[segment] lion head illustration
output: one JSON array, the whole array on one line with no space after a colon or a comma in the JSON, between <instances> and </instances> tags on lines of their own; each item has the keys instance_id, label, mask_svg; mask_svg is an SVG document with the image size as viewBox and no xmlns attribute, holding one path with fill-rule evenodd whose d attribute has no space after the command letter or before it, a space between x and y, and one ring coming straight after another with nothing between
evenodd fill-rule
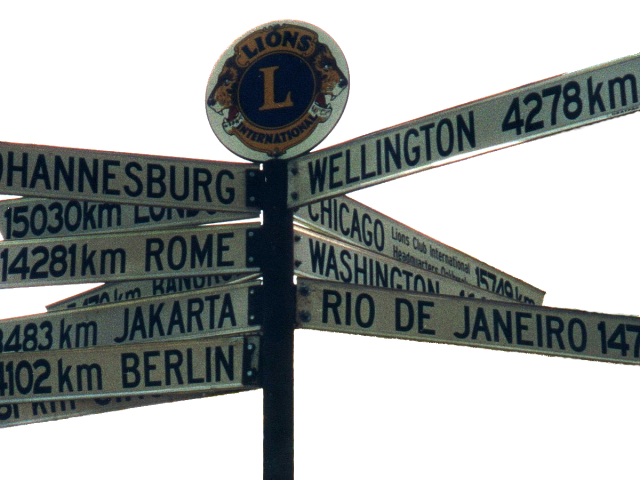
<instances>
[{"instance_id":1,"label":"lion head illustration","mask_svg":"<svg viewBox=\"0 0 640 480\"><path fill-rule=\"evenodd\" d=\"M234 58L229 58L225 63L216 83L212 91L207 100L207 105L217 113L223 116L225 120L232 121L238 111L235 101L238 79L241 73L235 63Z\"/></svg>"},{"instance_id":2,"label":"lion head illustration","mask_svg":"<svg viewBox=\"0 0 640 480\"><path fill-rule=\"evenodd\" d=\"M326 45L319 43L315 52L311 63L313 64L317 82L321 86L316 101L320 106L325 107L329 106L331 100L335 99L348 85L348 81L346 77L337 65L336 61Z\"/></svg>"}]
</instances>

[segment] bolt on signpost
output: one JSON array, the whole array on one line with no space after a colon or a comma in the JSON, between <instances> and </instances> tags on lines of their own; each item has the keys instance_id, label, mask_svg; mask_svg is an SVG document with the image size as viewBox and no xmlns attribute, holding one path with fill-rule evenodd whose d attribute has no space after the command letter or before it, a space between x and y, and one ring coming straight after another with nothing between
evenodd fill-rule
<instances>
[{"instance_id":1,"label":"bolt on signpost","mask_svg":"<svg viewBox=\"0 0 640 480\"><path fill-rule=\"evenodd\" d=\"M270 22L246 33L223 53L210 74L205 97L207 117L215 134L229 150L259 166L0 142L0 192L35 197L3 203L0 225L0 288L102 281L107 285L49 306L49 313L5 320L0 330L0 427L262 388L264 397L264 480L293 480L293 377L294 327L551 355L640 365L640 324L637 318L542 307L543 291L342 196L347 192L562 131L640 110L640 59L638 55L522 87L310 153L338 122L349 95L349 75L345 58L336 43L322 30L300 21ZM263 210L263 224L196 226L204 223L251 218Z\"/></svg>"},{"instance_id":2,"label":"bolt on signpost","mask_svg":"<svg viewBox=\"0 0 640 480\"><path fill-rule=\"evenodd\" d=\"M208 82L206 94L207 114L214 132L225 146L238 155L253 161L264 161L263 221L261 253L265 300L263 327L261 373L262 377L264 426L263 449L264 479L293 479L293 338L295 322L295 297L293 257L293 214L287 207L287 159L306 153L323 139L338 121L347 101L349 83L347 64L338 46L326 33L309 24L289 21L265 24L247 33L226 50L215 66Z\"/></svg>"}]
</instances>

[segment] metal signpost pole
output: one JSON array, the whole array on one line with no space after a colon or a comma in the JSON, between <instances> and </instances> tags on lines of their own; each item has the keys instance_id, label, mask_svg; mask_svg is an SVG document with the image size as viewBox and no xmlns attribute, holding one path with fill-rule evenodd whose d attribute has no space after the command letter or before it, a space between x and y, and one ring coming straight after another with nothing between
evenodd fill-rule
<instances>
[{"instance_id":1,"label":"metal signpost pole","mask_svg":"<svg viewBox=\"0 0 640 480\"><path fill-rule=\"evenodd\" d=\"M264 302L262 358L262 373L264 428L263 476L265 480L293 480L294 473L293 458L293 345L296 308L296 297L293 282L293 213L287 210L289 160L310 151L324 139L339 120L347 100L349 84L347 63L334 40L315 26L303 22L286 20L273 22L256 27L234 42L221 56L210 75L206 91L207 117L216 136L231 152L254 162L263 162L265 179L264 190L260 195L263 213L263 226L260 230Z\"/></svg>"},{"instance_id":2,"label":"metal signpost pole","mask_svg":"<svg viewBox=\"0 0 640 480\"><path fill-rule=\"evenodd\" d=\"M264 480L282 480L293 479L293 344L295 316L295 291L293 283L293 214L286 208L287 192L287 163L279 161L265 162L266 191L264 192L263 219L264 245L263 256L264 261L263 270L265 308L263 346L263 365L262 372L264 428L263 448Z\"/></svg>"}]
</instances>

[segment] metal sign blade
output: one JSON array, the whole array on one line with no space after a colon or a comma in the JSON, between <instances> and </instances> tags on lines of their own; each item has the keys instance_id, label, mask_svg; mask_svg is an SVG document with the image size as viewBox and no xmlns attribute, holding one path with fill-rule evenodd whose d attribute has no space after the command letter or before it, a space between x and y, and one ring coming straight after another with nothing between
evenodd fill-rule
<instances>
[{"instance_id":1,"label":"metal sign blade","mask_svg":"<svg viewBox=\"0 0 640 480\"><path fill-rule=\"evenodd\" d=\"M0 370L4 376L0 386L0 405L23 402L70 400L146 394L178 393L223 391L255 384L258 374L256 363L259 356L259 336L249 336L169 342L78 350L21 353L0 357Z\"/></svg>"},{"instance_id":2,"label":"metal sign blade","mask_svg":"<svg viewBox=\"0 0 640 480\"><path fill-rule=\"evenodd\" d=\"M143 230L154 230L181 226L217 223L254 218L256 214L236 212L195 210L110 203L103 203L80 200L60 200L33 198L0 201L0 232L4 240L19 240L35 238L61 237L73 235L114 233Z\"/></svg>"},{"instance_id":3,"label":"metal sign blade","mask_svg":"<svg viewBox=\"0 0 640 480\"><path fill-rule=\"evenodd\" d=\"M128 282L110 282L82 293L64 299L46 306L48 312L103 305L144 298L176 294L197 290L212 288L223 285L247 281L257 278L257 274L249 275L213 275L186 277L174 277L132 281Z\"/></svg>"},{"instance_id":4,"label":"metal sign blade","mask_svg":"<svg viewBox=\"0 0 640 480\"><path fill-rule=\"evenodd\" d=\"M640 71L640 55L634 55L576 72L555 77L423 117L391 128L372 133L332 147L307 154L290 162L288 206L293 208L425 170L556 133L634 112L640 109L639 87Z\"/></svg>"},{"instance_id":5,"label":"metal sign blade","mask_svg":"<svg viewBox=\"0 0 640 480\"><path fill-rule=\"evenodd\" d=\"M460 251L448 246L348 197L342 196L305 206L298 210L294 217L300 223L344 241L358 246L378 255L383 255L424 270L442 275L504 297L513 300L515 289L519 292L515 299L520 295L536 304L542 304L545 292L523 281L505 273Z\"/></svg>"},{"instance_id":6,"label":"metal sign blade","mask_svg":"<svg viewBox=\"0 0 640 480\"><path fill-rule=\"evenodd\" d=\"M504 298L500 294L481 289L472 285L463 283L440 274L411 266L323 236L309 232L297 227L294 233L294 246L295 272L302 276L351 284L441 295L466 296L498 300L526 302L530 298L523 296L516 288L513 298Z\"/></svg>"},{"instance_id":7,"label":"metal sign blade","mask_svg":"<svg viewBox=\"0 0 640 480\"><path fill-rule=\"evenodd\" d=\"M640 365L640 318L628 317L478 299L414 294L400 291L348 285L332 282L304 279L298 282L297 308L300 328L304 328L451 344L629 364Z\"/></svg>"},{"instance_id":8,"label":"metal sign blade","mask_svg":"<svg viewBox=\"0 0 640 480\"><path fill-rule=\"evenodd\" d=\"M127 301L112 305L64 310L8 319L0 321L0 353L4 356L27 352L105 347L163 341L175 341L179 339L234 335L241 333L258 331L262 316L260 308L261 289L260 282L255 281L250 283L219 287L172 295Z\"/></svg>"},{"instance_id":9,"label":"metal sign blade","mask_svg":"<svg viewBox=\"0 0 640 480\"><path fill-rule=\"evenodd\" d=\"M259 387L253 386L217 391L213 393L145 395L83 400L84 399L73 400L28 402L0 405L0 428L58 420L135 408L187 400L197 399L255 390Z\"/></svg>"},{"instance_id":10,"label":"metal sign blade","mask_svg":"<svg viewBox=\"0 0 640 480\"><path fill-rule=\"evenodd\" d=\"M259 271L256 254L251 253L254 237L260 224L255 222L244 224L224 225L177 230L150 231L109 235L98 235L71 237L0 242L0 288L5 288L76 283L85 283L162 277L242 273L255 273Z\"/></svg>"},{"instance_id":11,"label":"metal sign blade","mask_svg":"<svg viewBox=\"0 0 640 480\"><path fill-rule=\"evenodd\" d=\"M252 165L247 164L88 150L36 145L0 142L0 193L10 195L137 204L178 208L247 212L258 212L257 197L248 193L247 184L251 182L251 177L259 177L259 169Z\"/></svg>"}]
</instances>

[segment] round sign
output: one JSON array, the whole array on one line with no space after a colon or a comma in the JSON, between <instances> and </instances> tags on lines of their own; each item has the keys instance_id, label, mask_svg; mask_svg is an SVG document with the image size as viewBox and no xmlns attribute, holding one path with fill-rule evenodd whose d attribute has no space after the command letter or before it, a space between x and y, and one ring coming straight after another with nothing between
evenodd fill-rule
<instances>
[{"instance_id":1,"label":"round sign","mask_svg":"<svg viewBox=\"0 0 640 480\"><path fill-rule=\"evenodd\" d=\"M291 158L308 152L327 136L338 121L346 105L349 87L348 67L343 54L333 39L317 27L303 22L287 20L265 24L245 34L225 51L216 64L209 78L206 91L206 109L209 122L218 139L232 152L244 158L255 161Z\"/></svg>"}]
</instances>

